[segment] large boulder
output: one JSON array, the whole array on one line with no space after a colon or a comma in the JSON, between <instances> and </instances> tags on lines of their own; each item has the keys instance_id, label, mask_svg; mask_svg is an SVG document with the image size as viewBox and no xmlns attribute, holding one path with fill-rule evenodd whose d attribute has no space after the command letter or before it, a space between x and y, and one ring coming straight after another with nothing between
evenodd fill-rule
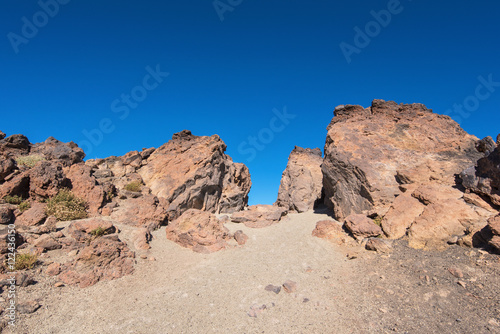
<instances>
[{"instance_id":1,"label":"large boulder","mask_svg":"<svg viewBox=\"0 0 500 334\"><path fill-rule=\"evenodd\" d=\"M111 218L118 222L133 226L143 226L150 229L154 229L161 225L166 224L168 214L166 201L163 199L150 194L142 195L136 198L129 198L119 201L118 205L111 213Z\"/></svg>"},{"instance_id":2,"label":"large boulder","mask_svg":"<svg viewBox=\"0 0 500 334\"><path fill-rule=\"evenodd\" d=\"M90 167L82 163L81 163L70 166L66 171L66 176L71 184L71 188L74 195L84 200L88 205L88 209L91 214L97 214L104 203L106 198L106 194L102 186L97 184L96 178L91 175L92 171Z\"/></svg>"},{"instance_id":3,"label":"large boulder","mask_svg":"<svg viewBox=\"0 0 500 334\"><path fill-rule=\"evenodd\" d=\"M74 261L64 265L61 273L58 277L63 283L73 285L78 285L83 288L93 285L102 280L110 280L119 278L123 276L132 274L134 270L135 259L135 254L129 249L127 245L120 240L116 234L93 238L87 245L83 247Z\"/></svg>"},{"instance_id":4,"label":"large boulder","mask_svg":"<svg viewBox=\"0 0 500 334\"><path fill-rule=\"evenodd\" d=\"M342 219L355 213L379 219L385 235L395 240L408 234L410 246L417 248L443 248L449 238L454 235L461 236L484 226L487 219L494 213L467 203L457 181L457 175L491 150L491 140L481 141L465 132L449 117L436 114L421 104L399 105L393 102L374 100L371 107L351 106L340 106L335 109L335 116L329 126L325 147L325 158L322 166L325 203L333 210L335 218Z\"/></svg>"},{"instance_id":5,"label":"large boulder","mask_svg":"<svg viewBox=\"0 0 500 334\"><path fill-rule=\"evenodd\" d=\"M60 189L70 187L70 183L63 171L63 165L58 161L41 161L29 170L29 181L30 197L37 201L41 201L54 196L58 193Z\"/></svg>"},{"instance_id":6,"label":"large boulder","mask_svg":"<svg viewBox=\"0 0 500 334\"><path fill-rule=\"evenodd\" d=\"M245 226L253 228L259 228L266 227L279 222L287 213L287 209L281 207L270 205L253 205L242 211L231 214L231 221L237 223L243 223Z\"/></svg>"},{"instance_id":7,"label":"large boulder","mask_svg":"<svg viewBox=\"0 0 500 334\"><path fill-rule=\"evenodd\" d=\"M196 252L203 253L209 253L224 249L227 245L227 241L232 238L229 231L217 217L211 213L194 209L189 209L174 221L170 222L166 229L167 239L171 240L181 245L182 247L189 248Z\"/></svg>"},{"instance_id":8,"label":"large boulder","mask_svg":"<svg viewBox=\"0 0 500 334\"><path fill-rule=\"evenodd\" d=\"M24 154L28 154L30 151L31 145L27 137L23 135L19 134L15 134L3 139L0 139L0 155L3 155L5 157L13 157Z\"/></svg>"},{"instance_id":9,"label":"large boulder","mask_svg":"<svg viewBox=\"0 0 500 334\"><path fill-rule=\"evenodd\" d=\"M322 160L322 153L319 148L313 149L306 149L296 146L290 155L287 166L282 176L277 200L275 204L285 208L290 211L303 212L313 209L315 205L321 200L323 187L323 177L321 169Z\"/></svg>"},{"instance_id":10,"label":"large boulder","mask_svg":"<svg viewBox=\"0 0 500 334\"><path fill-rule=\"evenodd\" d=\"M387 212L395 197L402 193L400 184L432 182L455 185L455 175L477 161L483 154L476 149L477 138L468 134L455 122L449 117L436 114L421 104L398 104L381 100L374 100L371 107L365 109L360 106L340 106L335 109L335 116L329 126L325 147L325 158L322 167L324 178L325 203L333 209L337 219L341 219L353 213L378 213L381 217Z\"/></svg>"},{"instance_id":11,"label":"large boulder","mask_svg":"<svg viewBox=\"0 0 500 334\"><path fill-rule=\"evenodd\" d=\"M185 211L191 208L217 213L230 213L241 210L247 205L251 182L248 169L244 164L234 163L230 157L225 154L226 144L216 135L209 137L192 135L190 131L185 130L179 133L174 134L171 140L157 149L151 148L140 151L132 151L121 157L112 157L86 161L86 165L91 167L99 184L112 183L117 189L123 189L132 182L138 182L143 184L145 193L150 192L159 198L165 199L169 206L168 211L170 220L177 218Z\"/></svg>"},{"instance_id":12,"label":"large boulder","mask_svg":"<svg viewBox=\"0 0 500 334\"><path fill-rule=\"evenodd\" d=\"M171 220L191 208L215 213L236 211L240 210L246 205L251 184L248 169L242 164L235 166L230 157L225 154L226 144L216 135L209 137L199 137L186 130L173 135L172 139L152 153L147 160L147 164L138 170L144 182L152 191L154 195L165 198L171 205Z\"/></svg>"}]
</instances>

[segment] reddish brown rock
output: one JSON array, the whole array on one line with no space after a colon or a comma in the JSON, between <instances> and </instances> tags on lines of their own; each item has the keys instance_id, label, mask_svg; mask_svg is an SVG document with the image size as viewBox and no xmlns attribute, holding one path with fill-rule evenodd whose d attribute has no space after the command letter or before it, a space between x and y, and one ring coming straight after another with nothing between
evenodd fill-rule
<instances>
[{"instance_id":1,"label":"reddish brown rock","mask_svg":"<svg viewBox=\"0 0 500 334\"><path fill-rule=\"evenodd\" d=\"M189 248L196 252L205 253L210 253L226 248L227 242L231 237L226 227L211 213L194 209L189 209L174 221L170 222L166 229L167 239L171 240L186 248Z\"/></svg>"},{"instance_id":2,"label":"reddish brown rock","mask_svg":"<svg viewBox=\"0 0 500 334\"><path fill-rule=\"evenodd\" d=\"M426 206L410 194L405 193L400 195L395 199L381 223L381 225L386 236L391 239L399 239L406 235L408 229L417 217L421 215Z\"/></svg>"},{"instance_id":3,"label":"reddish brown rock","mask_svg":"<svg viewBox=\"0 0 500 334\"><path fill-rule=\"evenodd\" d=\"M303 212L313 209L315 205L322 199L323 177L321 170L322 158L322 153L320 149L306 149L296 146L289 156L288 164L282 176L277 200L275 205L283 207L290 211Z\"/></svg>"},{"instance_id":4,"label":"reddish brown rock","mask_svg":"<svg viewBox=\"0 0 500 334\"><path fill-rule=\"evenodd\" d=\"M58 276L61 271L61 265L58 263L53 263L49 265L46 270L45 273L50 276Z\"/></svg>"},{"instance_id":5,"label":"reddish brown rock","mask_svg":"<svg viewBox=\"0 0 500 334\"><path fill-rule=\"evenodd\" d=\"M73 165L66 170L66 176L69 180L71 184L71 188L74 195L84 200L88 205L88 209L91 214L97 214L104 203L106 194L102 186L98 185L95 178L91 174L91 168L82 163L80 164Z\"/></svg>"},{"instance_id":6,"label":"reddish brown rock","mask_svg":"<svg viewBox=\"0 0 500 334\"><path fill-rule=\"evenodd\" d=\"M28 154L30 150L31 146L30 142L29 142L28 138L23 135L16 134L0 140L0 155L7 157L13 157L24 154Z\"/></svg>"},{"instance_id":7,"label":"reddish brown rock","mask_svg":"<svg viewBox=\"0 0 500 334\"><path fill-rule=\"evenodd\" d=\"M134 247L139 250L147 250L151 248L149 244L149 242L152 238L152 236L150 232L147 228L139 228L132 233L132 240L134 244Z\"/></svg>"},{"instance_id":8,"label":"reddish brown rock","mask_svg":"<svg viewBox=\"0 0 500 334\"><path fill-rule=\"evenodd\" d=\"M209 137L200 137L192 135L188 130L173 135L172 140L162 146L149 156L147 164L138 170L145 183L151 190L154 195L165 198L171 205L171 219L177 217L183 212L190 208L208 211L213 213L239 211L246 205L251 184L248 169L243 164L234 164L231 159L224 153L226 146L222 140L216 135Z\"/></svg>"},{"instance_id":9,"label":"reddish brown rock","mask_svg":"<svg viewBox=\"0 0 500 334\"><path fill-rule=\"evenodd\" d=\"M341 219L353 213L374 214L384 216L396 196L401 195L400 184L434 182L451 186L455 185L455 175L477 161L483 154L475 149L477 138L466 133L449 117L436 114L421 104L399 105L393 102L374 100L371 107L366 109L359 106L340 106L335 109L335 116L329 126L325 147L325 157L322 167L324 177L325 203L332 208L337 219Z\"/></svg>"},{"instance_id":10,"label":"reddish brown rock","mask_svg":"<svg viewBox=\"0 0 500 334\"><path fill-rule=\"evenodd\" d=\"M246 227L256 228L260 228L269 226L278 222L282 219L281 218L287 214L287 210L281 207L270 205L254 205L247 208L247 210L242 211L231 214L231 221L237 223L244 223Z\"/></svg>"},{"instance_id":11,"label":"reddish brown rock","mask_svg":"<svg viewBox=\"0 0 500 334\"><path fill-rule=\"evenodd\" d=\"M166 224L167 220L168 210L166 201L162 198L159 198L150 194L148 195L144 195L137 198L128 198L119 202L119 206L112 211L110 216L115 221L134 226L149 226L153 229L161 225Z\"/></svg>"},{"instance_id":12,"label":"reddish brown rock","mask_svg":"<svg viewBox=\"0 0 500 334\"><path fill-rule=\"evenodd\" d=\"M31 207L21 214L16 220L16 224L24 226L33 226L40 225L44 223L47 217L45 210L46 210L46 203L37 203L35 202L31 204Z\"/></svg>"},{"instance_id":13,"label":"reddish brown rock","mask_svg":"<svg viewBox=\"0 0 500 334\"><path fill-rule=\"evenodd\" d=\"M65 176L63 170L63 166L60 162L54 161L41 161L29 170L29 181L30 197L37 201L41 201L54 196L63 188L68 188L70 185L69 181Z\"/></svg>"},{"instance_id":14,"label":"reddish brown rock","mask_svg":"<svg viewBox=\"0 0 500 334\"><path fill-rule=\"evenodd\" d=\"M340 244L346 243L347 234L344 232L341 224L335 221L328 220L318 221L315 228L311 234L316 237L331 240L336 240Z\"/></svg>"},{"instance_id":15,"label":"reddish brown rock","mask_svg":"<svg viewBox=\"0 0 500 334\"><path fill-rule=\"evenodd\" d=\"M344 225L347 230L349 230L356 239L359 240L370 237L374 237L378 236L382 234L382 230L379 226L374 223L372 219L369 218L364 215L358 214L354 214L346 217Z\"/></svg>"},{"instance_id":16,"label":"reddish brown rock","mask_svg":"<svg viewBox=\"0 0 500 334\"><path fill-rule=\"evenodd\" d=\"M62 248L62 245L55 239L51 236L47 234L45 234L36 239L33 245L36 247L40 248L44 251L53 250Z\"/></svg>"},{"instance_id":17,"label":"reddish brown rock","mask_svg":"<svg viewBox=\"0 0 500 334\"><path fill-rule=\"evenodd\" d=\"M102 280L110 280L119 278L123 276L132 274L134 270L135 256L124 243L120 241L117 235L109 235L96 238L90 242L90 244L81 250L74 263L65 268L58 278L65 284L78 285L83 288L94 284Z\"/></svg>"},{"instance_id":18,"label":"reddish brown rock","mask_svg":"<svg viewBox=\"0 0 500 334\"><path fill-rule=\"evenodd\" d=\"M116 227L109 221L104 220L99 218L94 218L85 220L73 222L66 228L67 234L79 242L84 242L92 239L95 237L95 233L99 230L101 234L111 234L116 232Z\"/></svg>"},{"instance_id":19,"label":"reddish brown rock","mask_svg":"<svg viewBox=\"0 0 500 334\"><path fill-rule=\"evenodd\" d=\"M392 246L391 246L389 241L378 238L370 238L367 242L365 246L367 250L375 251L381 253L388 253L392 252Z\"/></svg>"},{"instance_id":20,"label":"reddish brown rock","mask_svg":"<svg viewBox=\"0 0 500 334\"><path fill-rule=\"evenodd\" d=\"M414 222L408 230L409 241L409 245L414 248L435 249L444 249L450 237L454 235L465 235L468 229L474 229L479 230L485 226L487 217L490 213L485 210L468 205L463 200L450 198L442 200L426 206L422 214L416 218Z\"/></svg>"},{"instance_id":21,"label":"reddish brown rock","mask_svg":"<svg viewBox=\"0 0 500 334\"><path fill-rule=\"evenodd\" d=\"M0 156L0 183L4 182L6 177L13 173L16 167L16 164L14 160L10 158L6 158L2 156Z\"/></svg>"},{"instance_id":22,"label":"reddish brown rock","mask_svg":"<svg viewBox=\"0 0 500 334\"><path fill-rule=\"evenodd\" d=\"M234 233L234 238L238 244L239 245L243 245L247 242L248 238L248 237L243 231L239 230Z\"/></svg>"}]
</instances>

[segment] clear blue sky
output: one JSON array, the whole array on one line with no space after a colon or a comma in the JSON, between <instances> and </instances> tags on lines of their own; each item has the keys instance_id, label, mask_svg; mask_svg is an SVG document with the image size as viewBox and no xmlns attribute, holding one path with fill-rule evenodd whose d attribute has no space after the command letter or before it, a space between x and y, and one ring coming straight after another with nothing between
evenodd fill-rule
<instances>
[{"instance_id":1,"label":"clear blue sky","mask_svg":"<svg viewBox=\"0 0 500 334\"><path fill-rule=\"evenodd\" d=\"M440 113L466 101L470 111L466 118L454 111L450 113L469 132L479 137L496 136L500 129L500 84L477 89L481 82L478 77L500 83L500 21L500 3L491 0L459 1L402 0L397 7L393 1L220 0L216 11L213 1L134 1L60 0L58 12L53 4L47 7L51 15L46 15L37 1L2 1L0 57L0 106L1 114L0 129L8 134L23 133L33 142L43 141L49 136L80 143L87 140L83 132L99 129L100 122L106 132L88 151L88 158L121 155L131 150L159 146L170 139L173 133L187 128L197 135L219 134L228 146L227 152L236 161L249 165L254 185L250 197L251 204L275 202L282 170L294 145L323 148L327 127L335 106L341 104L360 104L367 107L375 97L405 103L420 102ZM375 23L372 13L390 8L390 21L382 15L383 26ZM296 116L284 125L279 119L273 120L276 110L282 113L285 106L287 113ZM153 72L158 64L160 72L168 72L169 76L157 77L160 83L148 76L147 65ZM368 26L369 41L357 37L356 26L364 35ZM248 136L257 136L259 151L249 142ZM350 45L349 64L344 54L346 45ZM133 92L136 100L121 100Z\"/></svg>"}]
</instances>

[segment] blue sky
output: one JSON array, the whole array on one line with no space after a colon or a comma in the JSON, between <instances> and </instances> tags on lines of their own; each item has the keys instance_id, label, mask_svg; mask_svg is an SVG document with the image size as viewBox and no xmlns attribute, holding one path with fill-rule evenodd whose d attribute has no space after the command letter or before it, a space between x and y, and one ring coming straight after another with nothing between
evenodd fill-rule
<instances>
[{"instance_id":1,"label":"blue sky","mask_svg":"<svg viewBox=\"0 0 500 334\"><path fill-rule=\"evenodd\" d=\"M327 127L335 106L341 104L359 104L368 107L373 99L378 98L405 103L420 102L440 113L448 112L469 132L479 137L500 133L500 45L498 36L500 3L489 0L471 2L414 0L368 1L276 1L226 0L216 1L118 1L74 0L10 1L2 0L3 9L0 13L0 90L1 130L8 134L23 133L33 142L43 141L49 136L83 144L89 158L121 155L131 150L159 146L170 139L173 133L187 128L197 135L219 134L228 146L227 152L235 161L247 164L252 175L253 186L249 203L272 203L276 199L280 178L294 145L323 148ZM460 112L452 109L455 103L468 106ZM86 138L85 131L93 135L94 144Z\"/></svg>"}]
</instances>

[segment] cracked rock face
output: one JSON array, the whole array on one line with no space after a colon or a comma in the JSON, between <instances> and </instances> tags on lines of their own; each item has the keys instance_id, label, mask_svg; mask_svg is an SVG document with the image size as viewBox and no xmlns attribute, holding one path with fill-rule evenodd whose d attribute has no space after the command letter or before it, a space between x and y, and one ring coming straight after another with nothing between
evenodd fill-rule
<instances>
[{"instance_id":1,"label":"cracked rock face","mask_svg":"<svg viewBox=\"0 0 500 334\"><path fill-rule=\"evenodd\" d=\"M451 186L455 185L455 175L476 162L483 154L476 149L477 138L468 134L450 117L436 114L421 104L398 104L375 99L369 108L348 105L335 108L335 116L328 127L325 149L325 156L322 168L324 179L325 203L332 208L337 219L342 219L351 214L362 213L384 215L391 205L395 197L401 195L400 185L405 184L434 182Z\"/></svg>"},{"instance_id":2,"label":"cracked rock face","mask_svg":"<svg viewBox=\"0 0 500 334\"><path fill-rule=\"evenodd\" d=\"M321 165L323 160L321 149L306 149L296 146L289 156L288 164L282 176L277 200L275 204L292 212L303 212L314 209L315 204L322 200L323 181L323 177L321 169Z\"/></svg>"}]
</instances>

